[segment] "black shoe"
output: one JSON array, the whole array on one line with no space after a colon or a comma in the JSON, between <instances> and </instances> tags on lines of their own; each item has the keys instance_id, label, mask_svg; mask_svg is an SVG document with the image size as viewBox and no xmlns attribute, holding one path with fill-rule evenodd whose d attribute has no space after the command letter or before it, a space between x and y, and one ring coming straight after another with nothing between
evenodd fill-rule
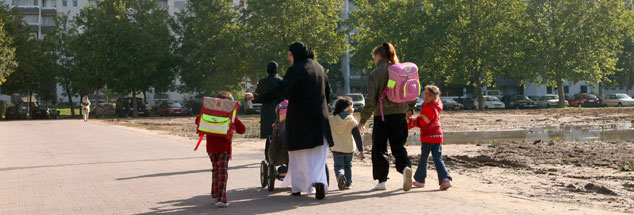
<instances>
[{"instance_id":1,"label":"black shoe","mask_svg":"<svg viewBox=\"0 0 634 215\"><path fill-rule=\"evenodd\" d=\"M313 186L315 186L316 192L316 199L319 200L324 199L325 197L325 185L322 183L317 183Z\"/></svg>"},{"instance_id":2,"label":"black shoe","mask_svg":"<svg viewBox=\"0 0 634 215\"><path fill-rule=\"evenodd\" d=\"M338 175L337 178L338 186L339 190L345 190L346 188L346 180L344 175L342 174Z\"/></svg>"},{"instance_id":3,"label":"black shoe","mask_svg":"<svg viewBox=\"0 0 634 215\"><path fill-rule=\"evenodd\" d=\"M294 192L296 193L292 193L292 196L301 196L301 192Z\"/></svg>"}]
</instances>

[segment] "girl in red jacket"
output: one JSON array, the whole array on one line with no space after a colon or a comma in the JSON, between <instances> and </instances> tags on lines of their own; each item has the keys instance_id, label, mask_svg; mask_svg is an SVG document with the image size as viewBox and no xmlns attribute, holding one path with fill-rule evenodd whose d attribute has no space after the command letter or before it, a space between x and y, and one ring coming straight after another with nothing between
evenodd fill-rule
<instances>
[{"instance_id":1,"label":"girl in red jacket","mask_svg":"<svg viewBox=\"0 0 634 215\"><path fill-rule=\"evenodd\" d=\"M439 114L443 108L442 102L440 100L440 91L438 87L431 85L429 85L424 88L424 99L419 116L414 119L410 118L408 128L411 129L419 126L421 135L421 152L419 164L414 176L415 182L412 184L417 187L424 187L425 179L427 175L428 157L431 151L437 172L441 191L442 190L446 190L450 188L452 179L448 172L442 159L442 150L443 134L441 129L441 125L439 121Z\"/></svg>"},{"instance_id":2,"label":"girl in red jacket","mask_svg":"<svg viewBox=\"0 0 634 215\"><path fill-rule=\"evenodd\" d=\"M231 157L232 142L231 139L226 139L222 137L206 136L206 148L212 164L212 183L211 192L212 198L216 205L220 207L225 207L230 206L226 199L226 188L228 176L227 172L228 166L228 162ZM241 121L236 117L233 129L237 131L237 133L241 134L245 133L245 127ZM225 91L221 91L216 96L216 98L234 100L231 94ZM196 119L195 123L199 126L200 118L200 114Z\"/></svg>"}]
</instances>

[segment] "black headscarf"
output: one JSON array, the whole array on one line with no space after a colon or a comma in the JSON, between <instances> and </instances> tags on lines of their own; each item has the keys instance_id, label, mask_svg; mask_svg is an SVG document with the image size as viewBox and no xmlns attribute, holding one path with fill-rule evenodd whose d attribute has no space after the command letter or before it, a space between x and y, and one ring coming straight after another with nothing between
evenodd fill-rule
<instances>
[{"instance_id":1,"label":"black headscarf","mask_svg":"<svg viewBox=\"0 0 634 215\"><path fill-rule=\"evenodd\" d=\"M289 50L292 54L293 56L294 62L301 62L307 60L310 56L314 57L314 54L312 54L312 50L306 45L302 42L295 42L289 46Z\"/></svg>"},{"instance_id":2,"label":"black headscarf","mask_svg":"<svg viewBox=\"0 0 634 215\"><path fill-rule=\"evenodd\" d=\"M267 73L269 74L273 74L277 73L278 68L278 64L274 61L272 61L268 63L267 68Z\"/></svg>"}]
</instances>

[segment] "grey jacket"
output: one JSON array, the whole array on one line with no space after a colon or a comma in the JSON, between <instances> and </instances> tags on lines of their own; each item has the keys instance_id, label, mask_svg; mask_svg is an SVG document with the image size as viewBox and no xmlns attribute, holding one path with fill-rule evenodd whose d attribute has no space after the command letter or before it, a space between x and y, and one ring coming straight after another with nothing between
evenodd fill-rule
<instances>
[{"instance_id":1,"label":"grey jacket","mask_svg":"<svg viewBox=\"0 0 634 215\"><path fill-rule=\"evenodd\" d=\"M387 59L381 59L378 64L378 65L373 71L368 74L367 83L368 97L365 102L365 106L361 113L360 123L364 125L372 115L381 116L379 99L383 92L387 84L388 78L388 67L391 65ZM400 114L404 114L408 111L413 112L415 107L416 101L413 101L409 103L394 103L389 101L386 96L383 100L383 115Z\"/></svg>"}]
</instances>

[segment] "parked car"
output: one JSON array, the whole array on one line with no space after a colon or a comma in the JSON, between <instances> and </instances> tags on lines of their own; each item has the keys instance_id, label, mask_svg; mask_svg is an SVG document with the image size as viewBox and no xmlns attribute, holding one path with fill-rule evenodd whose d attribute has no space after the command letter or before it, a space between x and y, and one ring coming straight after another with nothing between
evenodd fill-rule
<instances>
[{"instance_id":1,"label":"parked car","mask_svg":"<svg viewBox=\"0 0 634 215\"><path fill-rule=\"evenodd\" d=\"M474 99L470 98L460 98L456 99L453 99L457 102L463 105L463 108L469 110L474 109L477 107L473 104L475 103Z\"/></svg>"},{"instance_id":2,"label":"parked car","mask_svg":"<svg viewBox=\"0 0 634 215\"><path fill-rule=\"evenodd\" d=\"M454 99L447 97L442 97L439 99L441 99L443 106L443 110L459 110L464 109L464 105L461 104L456 102Z\"/></svg>"},{"instance_id":3,"label":"parked car","mask_svg":"<svg viewBox=\"0 0 634 215\"><path fill-rule=\"evenodd\" d=\"M92 108L90 112L90 114L95 116L97 117L112 116L116 115L116 103L110 103L102 102L95 105Z\"/></svg>"},{"instance_id":4,"label":"parked car","mask_svg":"<svg viewBox=\"0 0 634 215\"><path fill-rule=\"evenodd\" d=\"M158 111L159 115L162 116L180 116L189 115L189 114L187 110L182 104L175 102L172 102L168 103L163 103L159 106Z\"/></svg>"},{"instance_id":5,"label":"parked car","mask_svg":"<svg viewBox=\"0 0 634 215\"><path fill-rule=\"evenodd\" d=\"M491 96L483 96L484 98L484 109L503 109L507 106L502 102L496 97L492 96ZM478 99L473 99L475 100L474 103L475 108L479 108L479 104Z\"/></svg>"},{"instance_id":6,"label":"parked car","mask_svg":"<svg viewBox=\"0 0 634 215\"><path fill-rule=\"evenodd\" d=\"M346 94L346 96L351 97L353 101L353 107L356 112L362 111L365 106L365 100L363 94L359 93L348 93L350 94Z\"/></svg>"},{"instance_id":7,"label":"parked car","mask_svg":"<svg viewBox=\"0 0 634 215\"><path fill-rule=\"evenodd\" d=\"M8 120L17 120L26 119L26 110L18 106L13 106L8 108L7 107L5 114L5 119Z\"/></svg>"},{"instance_id":8,"label":"parked car","mask_svg":"<svg viewBox=\"0 0 634 215\"><path fill-rule=\"evenodd\" d=\"M501 92L498 90L486 90L488 91L484 91L483 94L485 96L490 96L500 98L502 97Z\"/></svg>"},{"instance_id":9,"label":"parked car","mask_svg":"<svg viewBox=\"0 0 634 215\"><path fill-rule=\"evenodd\" d=\"M127 97L125 98L119 98L116 103L116 114L119 118L120 117L132 116L133 112L133 101L131 97ZM149 116L149 112L147 108L147 105L144 103L142 98L137 98L137 112L139 116Z\"/></svg>"},{"instance_id":10,"label":"parked car","mask_svg":"<svg viewBox=\"0 0 634 215\"><path fill-rule=\"evenodd\" d=\"M605 99L603 101L604 106L612 106L617 107L630 106L634 106L634 101L631 97L626 94L619 93L617 94L611 94L607 95Z\"/></svg>"},{"instance_id":11,"label":"parked car","mask_svg":"<svg viewBox=\"0 0 634 215\"><path fill-rule=\"evenodd\" d=\"M537 106L536 102L532 100L528 97L524 95L515 95L511 96L506 96L502 98L502 102L507 106L505 107L510 109L513 108L517 109L522 108L536 108Z\"/></svg>"},{"instance_id":12,"label":"parked car","mask_svg":"<svg viewBox=\"0 0 634 215\"><path fill-rule=\"evenodd\" d=\"M559 103L559 96L557 95L552 94L548 94L538 98L536 102L538 106L538 107L543 108L558 107ZM565 106L569 106L569 104L567 100L563 100L565 101Z\"/></svg>"},{"instance_id":13,"label":"parked car","mask_svg":"<svg viewBox=\"0 0 634 215\"><path fill-rule=\"evenodd\" d=\"M575 94L569 101L570 106L573 107L598 107L603 106L601 101L596 95L587 93L582 93L578 94Z\"/></svg>"},{"instance_id":14,"label":"parked car","mask_svg":"<svg viewBox=\"0 0 634 215\"><path fill-rule=\"evenodd\" d=\"M31 118L34 119L57 119L59 115L59 111L50 108L45 106L41 106L37 107L31 111Z\"/></svg>"},{"instance_id":15,"label":"parked car","mask_svg":"<svg viewBox=\"0 0 634 215\"><path fill-rule=\"evenodd\" d=\"M250 101L248 101L247 108L247 112L252 114L255 113L260 113L262 109L262 104L260 103L254 103Z\"/></svg>"}]
</instances>

